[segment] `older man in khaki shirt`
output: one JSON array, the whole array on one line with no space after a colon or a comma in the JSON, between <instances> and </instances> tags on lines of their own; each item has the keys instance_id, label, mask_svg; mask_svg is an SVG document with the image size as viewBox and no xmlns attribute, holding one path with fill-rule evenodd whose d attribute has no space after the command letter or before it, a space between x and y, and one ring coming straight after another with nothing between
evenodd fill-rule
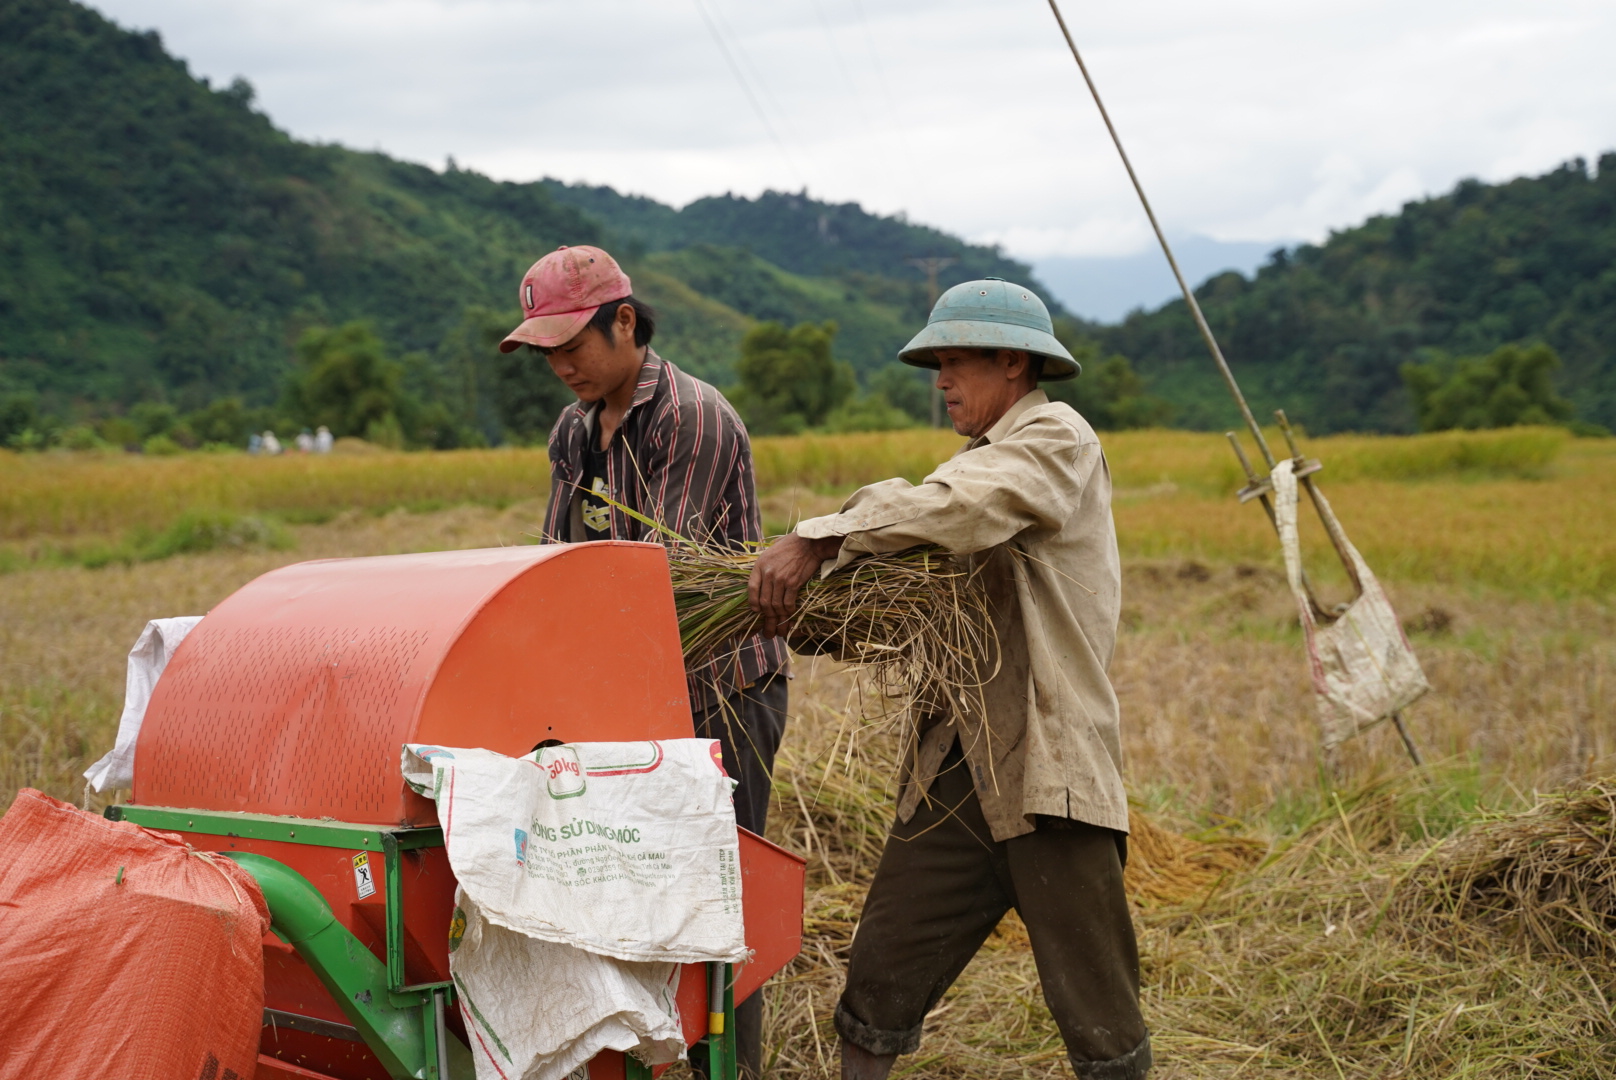
<instances>
[{"instance_id":1,"label":"older man in khaki shirt","mask_svg":"<svg viewBox=\"0 0 1616 1080\"><path fill-rule=\"evenodd\" d=\"M1128 817L1122 780L1117 701L1108 677L1120 606L1120 574L1105 458L1091 426L1068 405L1051 402L1037 386L1039 379L1073 377L1079 366L1053 337L1046 308L1030 290L990 278L956 286L941 297L925 329L900 355L906 362L935 368L954 428L971 441L917 486L893 479L858 490L835 515L805 521L760 556L751 595L768 635L789 621L799 589L812 575L875 553L935 544L974 564L985 583L1002 655L997 672L984 688L985 717L946 709L926 718L901 780L898 814L852 945L847 987L836 1012L846 1080L882 1080L899 1054L918 1050L923 1020L1007 910L1016 908L1026 923L1046 998L1080 1079L1136 1080L1151 1068L1150 1044L1138 1006L1138 955L1122 879Z\"/></svg>"}]
</instances>

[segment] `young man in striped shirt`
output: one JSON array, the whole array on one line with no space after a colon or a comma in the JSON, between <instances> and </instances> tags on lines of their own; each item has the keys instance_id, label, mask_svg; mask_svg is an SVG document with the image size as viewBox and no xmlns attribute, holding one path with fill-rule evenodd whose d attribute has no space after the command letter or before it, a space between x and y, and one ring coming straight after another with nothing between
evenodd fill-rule
<instances>
[{"instance_id":1,"label":"young man in striped shirt","mask_svg":"<svg viewBox=\"0 0 1616 1080\"><path fill-rule=\"evenodd\" d=\"M661 542L667 538L621 509L624 505L695 542L739 550L763 538L748 435L736 412L714 387L677 369L651 349L655 316L651 308L633 296L630 279L607 252L591 246L561 247L538 261L525 275L519 292L525 319L499 346L505 353L524 346L543 352L552 370L579 399L562 411L550 435L551 491L543 530L546 543L613 539ZM756 833L764 832L774 758L785 728L787 652L782 638L753 636L686 675L697 736L721 741L725 768L740 783L734 798L738 824ZM757 994L737 1007L738 1058L744 1074L758 1075L761 1059L761 999Z\"/></svg>"}]
</instances>

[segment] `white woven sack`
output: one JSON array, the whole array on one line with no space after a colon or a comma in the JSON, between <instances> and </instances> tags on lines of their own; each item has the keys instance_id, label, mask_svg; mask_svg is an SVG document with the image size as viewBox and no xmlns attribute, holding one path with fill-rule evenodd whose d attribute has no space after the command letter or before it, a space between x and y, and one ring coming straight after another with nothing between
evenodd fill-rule
<instances>
[{"instance_id":1,"label":"white woven sack","mask_svg":"<svg viewBox=\"0 0 1616 1080\"><path fill-rule=\"evenodd\" d=\"M1271 473L1276 519L1290 587L1297 601L1305 637L1324 747L1331 750L1348 738L1409 705L1431 689L1390 602L1369 567L1349 541L1344 543L1363 592L1331 625L1318 627L1303 584L1297 515L1298 484L1292 459L1280 460Z\"/></svg>"},{"instance_id":2,"label":"white woven sack","mask_svg":"<svg viewBox=\"0 0 1616 1080\"><path fill-rule=\"evenodd\" d=\"M148 622L129 653L126 677L126 695L114 747L83 774L91 787L100 792L113 788L129 788L133 786L135 751L146 710L157 682L182 641L201 620L202 615L156 619Z\"/></svg>"},{"instance_id":3,"label":"white woven sack","mask_svg":"<svg viewBox=\"0 0 1616 1080\"><path fill-rule=\"evenodd\" d=\"M680 969L677 964L625 962L519 934L487 920L461 888L450 938L451 973L457 988L457 1002L470 1039L478 1080L561 1080L608 1048L633 1054L648 1066L680 1060L685 1049L676 1000Z\"/></svg>"},{"instance_id":4,"label":"white woven sack","mask_svg":"<svg viewBox=\"0 0 1616 1080\"><path fill-rule=\"evenodd\" d=\"M737 962L746 958L736 823L731 795L735 784L723 772L717 741L692 738L651 742L577 743L548 747L516 759L485 750L407 744L403 757L404 778L414 789L436 800L450 864L462 888L488 920L521 934L623 960L662 962Z\"/></svg>"}]
</instances>

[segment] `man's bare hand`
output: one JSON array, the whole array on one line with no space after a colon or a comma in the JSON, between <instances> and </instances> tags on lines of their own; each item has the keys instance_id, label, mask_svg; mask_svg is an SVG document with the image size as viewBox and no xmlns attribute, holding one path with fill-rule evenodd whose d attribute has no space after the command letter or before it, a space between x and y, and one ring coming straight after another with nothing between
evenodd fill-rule
<instances>
[{"instance_id":1,"label":"man's bare hand","mask_svg":"<svg viewBox=\"0 0 1616 1080\"><path fill-rule=\"evenodd\" d=\"M823 561L835 556L841 545L841 537L808 540L793 533L781 537L761 552L749 579L748 591L750 607L762 617L761 632L765 637L773 637L786 630L795 611L800 590L818 571Z\"/></svg>"}]
</instances>

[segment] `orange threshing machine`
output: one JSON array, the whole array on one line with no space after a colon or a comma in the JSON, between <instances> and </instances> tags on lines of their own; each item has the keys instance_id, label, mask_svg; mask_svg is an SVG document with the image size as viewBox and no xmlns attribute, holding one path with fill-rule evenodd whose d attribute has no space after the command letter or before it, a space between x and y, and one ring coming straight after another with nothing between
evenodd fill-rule
<instances>
[{"instance_id":1,"label":"orange threshing machine","mask_svg":"<svg viewBox=\"0 0 1616 1080\"><path fill-rule=\"evenodd\" d=\"M260 880L275 924L264 940L266 1008L257 1080L305 1077L363 1080L472 1076L447 956L455 886L432 802L408 790L399 771L403 743L480 747L518 757L545 741L637 741L694 735L665 553L659 545L609 542L314 561L270 571L216 606L180 646L155 689L137 745L133 798L107 815L184 835L195 848L231 854ZM800 950L803 861L743 830L740 847L746 941L754 956L744 965L687 965L678 997L687 1043L708 1039L714 1076L734 1077L733 1022L710 1022L710 1008L720 1000L727 1013ZM606 1052L587 1066L591 1080L652 1075L632 1056Z\"/></svg>"}]
</instances>

